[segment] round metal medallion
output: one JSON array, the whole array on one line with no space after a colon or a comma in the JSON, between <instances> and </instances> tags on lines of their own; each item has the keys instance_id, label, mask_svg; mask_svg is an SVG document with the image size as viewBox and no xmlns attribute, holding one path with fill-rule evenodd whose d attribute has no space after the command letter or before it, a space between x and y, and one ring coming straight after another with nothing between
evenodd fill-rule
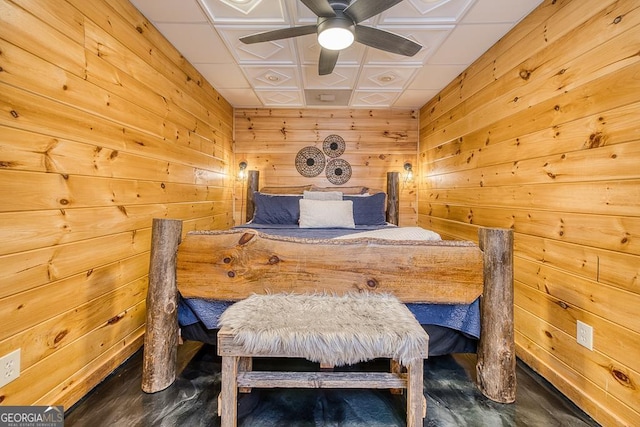
<instances>
[{"instance_id":1,"label":"round metal medallion","mask_svg":"<svg viewBox=\"0 0 640 427\"><path fill-rule=\"evenodd\" d=\"M329 157L334 158L338 157L344 153L346 144L343 138L338 135L333 134L328 136L324 139L323 146L324 153Z\"/></svg>"},{"instance_id":2,"label":"round metal medallion","mask_svg":"<svg viewBox=\"0 0 640 427\"><path fill-rule=\"evenodd\" d=\"M313 146L309 146L301 149L296 155L295 164L297 169L300 174L306 177L314 177L320 174L323 170L325 166L325 158L321 150Z\"/></svg>"},{"instance_id":3,"label":"round metal medallion","mask_svg":"<svg viewBox=\"0 0 640 427\"><path fill-rule=\"evenodd\" d=\"M346 160L340 159L333 159L328 162L326 169L326 174L327 178L332 184L336 185L340 185L346 183L350 179L352 171L350 164Z\"/></svg>"}]
</instances>

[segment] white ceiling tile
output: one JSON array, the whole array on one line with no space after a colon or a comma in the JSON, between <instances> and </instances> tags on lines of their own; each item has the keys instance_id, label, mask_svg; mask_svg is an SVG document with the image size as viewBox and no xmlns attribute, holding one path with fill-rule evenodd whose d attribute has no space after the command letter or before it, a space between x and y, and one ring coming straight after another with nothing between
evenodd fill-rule
<instances>
[{"instance_id":1,"label":"white ceiling tile","mask_svg":"<svg viewBox=\"0 0 640 427\"><path fill-rule=\"evenodd\" d=\"M446 0L436 1L414 0L405 0L383 13L380 18L380 24L454 24L459 22L469 8L476 0Z\"/></svg>"},{"instance_id":2,"label":"white ceiling tile","mask_svg":"<svg viewBox=\"0 0 640 427\"><path fill-rule=\"evenodd\" d=\"M511 24L474 24L472 25L458 25L453 31L438 51L427 61L431 64L464 64L469 65L479 57L497 41L503 35L511 28Z\"/></svg>"},{"instance_id":3,"label":"white ceiling tile","mask_svg":"<svg viewBox=\"0 0 640 427\"><path fill-rule=\"evenodd\" d=\"M405 90L397 99L394 104L395 107L402 108L412 108L419 109L424 105L440 91L438 90Z\"/></svg>"},{"instance_id":4,"label":"white ceiling tile","mask_svg":"<svg viewBox=\"0 0 640 427\"><path fill-rule=\"evenodd\" d=\"M284 24L289 20L282 0L251 0L245 3L241 3L235 4L227 0L200 0L202 6L214 23L243 24Z\"/></svg>"},{"instance_id":5,"label":"white ceiling tile","mask_svg":"<svg viewBox=\"0 0 640 427\"><path fill-rule=\"evenodd\" d=\"M179 2L173 1L143 0L132 0L132 4L145 15L146 18L155 22L178 22L187 23L208 22L206 17L196 0L184 0Z\"/></svg>"},{"instance_id":6,"label":"white ceiling tile","mask_svg":"<svg viewBox=\"0 0 640 427\"><path fill-rule=\"evenodd\" d=\"M375 90L379 89L390 90L400 90L407 86L412 79L413 75L419 70L415 67L390 67L368 66L363 68L359 78L358 87L365 90Z\"/></svg>"},{"instance_id":7,"label":"white ceiling tile","mask_svg":"<svg viewBox=\"0 0 640 427\"><path fill-rule=\"evenodd\" d=\"M292 65L296 63L296 57L293 45L294 41L291 39L278 40L252 44L245 44L239 40L241 37L273 29L277 29L279 27L269 28L259 28L219 26L216 28L221 37L227 44L238 62L242 64L268 63L273 64Z\"/></svg>"},{"instance_id":8,"label":"white ceiling tile","mask_svg":"<svg viewBox=\"0 0 640 427\"><path fill-rule=\"evenodd\" d=\"M258 105L262 105L262 100L258 97L253 89L232 89L224 88L220 89L216 88L221 95L228 101L231 102L233 99L233 106L237 108L247 108L254 107Z\"/></svg>"},{"instance_id":9,"label":"white ceiling tile","mask_svg":"<svg viewBox=\"0 0 640 427\"><path fill-rule=\"evenodd\" d=\"M355 66L336 66L333 73L322 76L318 75L318 71L317 64L313 66L302 66L304 87L306 89L351 89L355 85L360 68Z\"/></svg>"},{"instance_id":10,"label":"white ceiling tile","mask_svg":"<svg viewBox=\"0 0 640 427\"><path fill-rule=\"evenodd\" d=\"M216 88L226 87L232 89L250 89L251 87L240 67L236 63L222 64L205 64L202 63L198 64L194 64L198 71Z\"/></svg>"},{"instance_id":11,"label":"white ceiling tile","mask_svg":"<svg viewBox=\"0 0 640 427\"><path fill-rule=\"evenodd\" d=\"M365 108L386 107L393 104L395 100L400 95L400 91L387 92L379 91L355 91L352 98L352 106Z\"/></svg>"},{"instance_id":12,"label":"white ceiling tile","mask_svg":"<svg viewBox=\"0 0 640 427\"><path fill-rule=\"evenodd\" d=\"M261 100L265 106L272 107L276 107L293 106L298 107L304 105L301 91L288 91L280 90L274 91L256 90L256 94Z\"/></svg>"},{"instance_id":13,"label":"white ceiling tile","mask_svg":"<svg viewBox=\"0 0 640 427\"><path fill-rule=\"evenodd\" d=\"M407 88L411 90L437 90L441 89L450 83L452 79L459 75L468 66L464 65L426 65L421 68L410 85Z\"/></svg>"},{"instance_id":14,"label":"white ceiling tile","mask_svg":"<svg viewBox=\"0 0 640 427\"><path fill-rule=\"evenodd\" d=\"M224 42L220 38L210 24L206 23L191 24L173 23L161 23L156 25L160 31L181 53L186 59L192 63L201 62L217 63L224 62L232 62L233 58Z\"/></svg>"},{"instance_id":15,"label":"white ceiling tile","mask_svg":"<svg viewBox=\"0 0 640 427\"><path fill-rule=\"evenodd\" d=\"M529 0L476 0L476 4L471 8L462 21L464 23L494 23L503 22L510 23L519 21L537 7L540 2L533 2Z\"/></svg>"},{"instance_id":16,"label":"white ceiling tile","mask_svg":"<svg viewBox=\"0 0 640 427\"><path fill-rule=\"evenodd\" d=\"M258 66L244 66L247 76L253 87L257 89L296 89L301 87L298 75L298 68L294 66L282 67Z\"/></svg>"}]
</instances>

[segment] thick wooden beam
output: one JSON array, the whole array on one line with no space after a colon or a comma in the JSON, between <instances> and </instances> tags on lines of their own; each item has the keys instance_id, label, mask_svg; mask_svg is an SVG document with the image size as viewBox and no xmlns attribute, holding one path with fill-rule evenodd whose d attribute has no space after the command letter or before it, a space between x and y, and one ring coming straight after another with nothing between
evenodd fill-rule
<instances>
[{"instance_id":1,"label":"thick wooden beam","mask_svg":"<svg viewBox=\"0 0 640 427\"><path fill-rule=\"evenodd\" d=\"M166 219L154 219L152 225L152 236L147 303L146 332L144 342L143 358L142 391L149 393L154 393L165 389L174 382L176 375L176 363L178 339L176 269L176 259L177 249L181 239L182 221Z\"/></svg>"},{"instance_id":2,"label":"thick wooden beam","mask_svg":"<svg viewBox=\"0 0 640 427\"><path fill-rule=\"evenodd\" d=\"M479 231L479 243L484 255L484 288L481 307L481 327L482 333L478 347L477 367L477 384L482 393L492 400L502 403L511 403L515 401L516 389L516 362L514 332L513 235L513 231L508 229L482 228Z\"/></svg>"},{"instance_id":3,"label":"thick wooden beam","mask_svg":"<svg viewBox=\"0 0 640 427\"><path fill-rule=\"evenodd\" d=\"M246 222L250 221L253 217L255 209L254 196L254 192L258 191L259 187L259 171L255 170L249 170L247 174L247 183L246 206Z\"/></svg>"},{"instance_id":4,"label":"thick wooden beam","mask_svg":"<svg viewBox=\"0 0 640 427\"><path fill-rule=\"evenodd\" d=\"M483 286L482 253L477 245L471 242L453 241L396 241L373 239L336 240L298 239L265 235L254 230L232 230L228 231L191 232L186 236L178 254L177 274L178 288L184 298L194 297L221 300L241 300L255 293L300 292L325 292L341 294L361 291L390 292L403 302L471 303L481 295Z\"/></svg>"},{"instance_id":5,"label":"thick wooden beam","mask_svg":"<svg viewBox=\"0 0 640 427\"><path fill-rule=\"evenodd\" d=\"M397 225L399 224L399 212L400 178L398 172L387 172L387 205L386 218L387 222Z\"/></svg>"}]
</instances>

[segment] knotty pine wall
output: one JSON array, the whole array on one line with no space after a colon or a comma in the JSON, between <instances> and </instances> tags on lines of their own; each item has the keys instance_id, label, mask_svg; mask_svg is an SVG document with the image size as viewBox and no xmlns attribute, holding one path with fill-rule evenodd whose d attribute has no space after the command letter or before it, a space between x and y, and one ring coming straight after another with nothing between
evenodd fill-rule
<instances>
[{"instance_id":1,"label":"knotty pine wall","mask_svg":"<svg viewBox=\"0 0 640 427\"><path fill-rule=\"evenodd\" d=\"M517 354L604 426L640 426L640 216L640 0L547 0L431 101L420 111L420 137L419 224L455 238L475 239L478 226L511 227L515 232L515 324ZM576 320L585 322L594 327L593 352L576 343Z\"/></svg>"},{"instance_id":2,"label":"knotty pine wall","mask_svg":"<svg viewBox=\"0 0 640 427\"><path fill-rule=\"evenodd\" d=\"M416 225L417 218L415 182L405 180L404 162L416 164L418 141L418 112L410 109L337 109L318 108L314 109L235 109L235 153L237 161L247 160L249 170L258 170L260 174L260 187L315 184L319 186L336 188L361 185L386 191L387 172L401 172L399 219L400 225ZM295 157L299 150L307 146L314 146L322 150L324 138L333 134L339 135L345 140L346 150L339 158L348 161L352 168L351 180L342 185L334 185L329 182L324 172L316 177L305 177L299 174L295 166ZM237 223L244 222L244 206L242 196L247 192L243 182L237 182L235 193L238 197L234 217Z\"/></svg>"},{"instance_id":3,"label":"knotty pine wall","mask_svg":"<svg viewBox=\"0 0 640 427\"><path fill-rule=\"evenodd\" d=\"M54 1L0 0L0 241L0 356L21 348L21 376L0 389L0 405L61 404L68 408L142 345L151 225L153 217L184 219L184 230L226 228L232 224L233 180L227 177L232 157L232 108L126 0L60 0Z\"/></svg>"}]
</instances>

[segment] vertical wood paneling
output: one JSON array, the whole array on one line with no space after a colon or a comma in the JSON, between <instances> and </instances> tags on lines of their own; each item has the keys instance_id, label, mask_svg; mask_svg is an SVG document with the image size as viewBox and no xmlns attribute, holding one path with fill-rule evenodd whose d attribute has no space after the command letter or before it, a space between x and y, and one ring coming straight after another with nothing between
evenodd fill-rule
<instances>
[{"instance_id":1,"label":"vertical wood paneling","mask_svg":"<svg viewBox=\"0 0 640 427\"><path fill-rule=\"evenodd\" d=\"M233 180L228 178L233 151L233 109L126 0L114 0L41 2L30 0L0 0L0 239L0 356L21 347L21 377L0 389L0 405L61 404L68 408L143 344L151 224L153 217L183 219L183 230L225 228L232 224Z\"/></svg>"},{"instance_id":2,"label":"vertical wood paneling","mask_svg":"<svg viewBox=\"0 0 640 427\"><path fill-rule=\"evenodd\" d=\"M640 388L640 318L636 312L640 302L640 143L637 120L640 115L640 1L549 1L545 2L420 110L418 223L452 238L474 239L477 226L508 227L515 231L516 341L518 355L603 425L640 425ZM576 319L594 326L594 348L592 352L576 343Z\"/></svg>"},{"instance_id":3,"label":"vertical wood paneling","mask_svg":"<svg viewBox=\"0 0 640 427\"><path fill-rule=\"evenodd\" d=\"M400 225L416 225L417 218L415 182L404 180L404 163L409 162L416 166L418 135L418 113L412 110L290 109L235 109L235 135L236 165L243 160L248 162L248 169L260 171L260 186L316 185L326 187L334 187L328 180L324 172L316 177L308 178L299 174L295 166L295 157L299 150L307 146L313 146L322 150L324 138L335 133L344 139L347 148L340 158L349 162L352 168L352 178L342 186L335 186L338 192L340 187L363 186L386 191L386 172L401 172L400 214ZM236 201L235 218L237 224L244 220L244 205L241 199ZM236 195L244 194L246 190L243 182L236 182Z\"/></svg>"}]
</instances>

